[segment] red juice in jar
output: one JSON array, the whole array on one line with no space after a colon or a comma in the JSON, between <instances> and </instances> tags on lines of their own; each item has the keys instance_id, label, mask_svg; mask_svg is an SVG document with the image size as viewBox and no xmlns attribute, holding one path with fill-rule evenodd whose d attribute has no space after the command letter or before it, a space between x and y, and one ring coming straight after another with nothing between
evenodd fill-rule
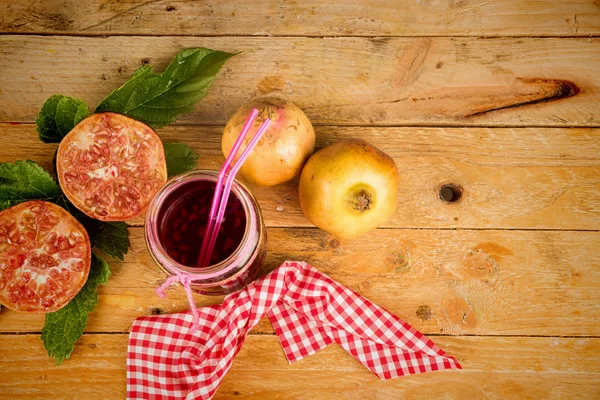
<instances>
[{"instance_id":1,"label":"red juice in jar","mask_svg":"<svg viewBox=\"0 0 600 400\"><path fill-rule=\"evenodd\" d=\"M166 198L158 218L160 239L167 253L176 261L186 266L196 267L201 247L206 231L211 204L215 189L215 183L206 181L194 181L177 189ZM235 195L230 195L224 216L209 264L214 265L228 258L240 244L245 232L246 218L244 210L240 201Z\"/></svg>"},{"instance_id":2,"label":"red juice in jar","mask_svg":"<svg viewBox=\"0 0 600 400\"><path fill-rule=\"evenodd\" d=\"M233 183L226 210L208 266L198 268L198 259L206 231L209 214L218 175L217 171L197 170L174 177L162 187L153 199L146 214L145 236L149 252L156 263L170 276L183 271L192 277L191 288L203 294L226 294L242 288L256 277L264 261L266 254L266 230L259 205L249 189L235 179Z\"/></svg>"}]
</instances>

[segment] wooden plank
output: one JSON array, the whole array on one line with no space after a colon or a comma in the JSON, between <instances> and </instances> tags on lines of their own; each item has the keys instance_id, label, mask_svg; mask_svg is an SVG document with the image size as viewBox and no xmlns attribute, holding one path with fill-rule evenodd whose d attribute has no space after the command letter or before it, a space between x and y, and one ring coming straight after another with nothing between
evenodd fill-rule
<instances>
[{"instance_id":1,"label":"wooden plank","mask_svg":"<svg viewBox=\"0 0 600 400\"><path fill-rule=\"evenodd\" d=\"M342 244L319 229L269 229L269 251L264 271L272 269L285 260L303 260L404 319L426 334L533 335L587 336L600 334L600 310L597 305L597 290L600 285L600 256L597 251L600 240L600 232L496 231L377 230L367 239ZM114 261L110 263L113 274L108 285L100 287L99 306L90 317L87 332L126 332L136 317L158 312L167 313L182 311L188 308L186 296L180 287L171 288L166 299L159 298L154 291L165 279L165 275L155 266L146 249L141 228L131 228L132 247L124 263ZM0 332L39 332L43 325L44 316L19 313L4 309L0 313ZM196 295L197 305L219 304L223 298ZM257 332L273 332L268 320L264 320L256 327Z\"/></svg>"},{"instance_id":2,"label":"wooden plank","mask_svg":"<svg viewBox=\"0 0 600 400\"><path fill-rule=\"evenodd\" d=\"M398 210L385 227L486 228L561 229L600 229L600 158L600 129L475 128L386 128L332 127L318 126L316 130L319 148L339 139L354 137L363 138L390 154L395 160L401 175ZM270 188L249 185L258 198L268 226L311 226L299 206L296 180L286 184ZM0 148L12 149L0 154L0 162L11 162L28 158L40 163L48 170L53 170L52 159L56 146L40 143L33 125L18 125L0 124ZM158 131L165 141L180 141L188 144L200 154L199 168L218 169L223 161L220 146L222 127L173 126ZM442 203L438 196L440 186L448 181L464 187L463 199L455 204ZM143 217L129 222L134 225L143 225Z\"/></svg>"},{"instance_id":3,"label":"wooden plank","mask_svg":"<svg viewBox=\"0 0 600 400\"><path fill-rule=\"evenodd\" d=\"M231 51L249 50L229 61L207 97L203 99L195 112L181 119L182 123L224 124L239 106L253 97L267 93L287 96L306 112L314 124L371 125L426 125L597 126L600 122L600 38L582 38L337 38L167 37L81 37L6 35L0 37L0 103L0 121L33 121L46 98L51 94L62 93L84 99L93 106L102 98L124 82L142 62L156 64L158 72L181 48L202 46Z\"/></svg>"},{"instance_id":4,"label":"wooden plank","mask_svg":"<svg viewBox=\"0 0 600 400\"><path fill-rule=\"evenodd\" d=\"M215 399L234 398L331 398L368 399L383 398L516 399L567 398L590 399L600 396L600 339L547 338L443 337L434 338L437 344L461 361L465 370L435 372L381 381L358 363L340 347L333 345L299 362L289 365L283 355L276 337L263 335L250 335L216 394ZM57 398L94 398L113 399L125 397L126 377L125 371L127 335L85 334L77 344L72 359L57 367L47 356L39 339L33 335L2 335L0 343L2 378L0 382L0 394L12 399Z\"/></svg>"},{"instance_id":5,"label":"wooden plank","mask_svg":"<svg viewBox=\"0 0 600 400\"><path fill-rule=\"evenodd\" d=\"M600 33L600 13L597 4L590 0L572 0L568 2L536 1L487 2L482 0L466 1L429 1L405 2L390 0L347 2L332 2L324 0L292 1L244 1L225 0L217 2L173 1L79 2L75 0L54 0L39 2L17 0L0 9L0 32L22 33L106 35L187 35L196 36L227 35L370 36L418 36L441 35L503 36L512 35L550 36L573 35L585 36Z\"/></svg>"}]
</instances>

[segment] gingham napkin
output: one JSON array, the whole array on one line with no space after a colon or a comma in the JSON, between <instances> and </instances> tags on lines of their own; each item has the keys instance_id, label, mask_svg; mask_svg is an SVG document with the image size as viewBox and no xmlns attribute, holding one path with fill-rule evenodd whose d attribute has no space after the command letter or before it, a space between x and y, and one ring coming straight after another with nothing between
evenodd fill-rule
<instances>
[{"instance_id":1,"label":"gingham napkin","mask_svg":"<svg viewBox=\"0 0 600 400\"><path fill-rule=\"evenodd\" d=\"M444 352L425 336L397 317L303 262L286 262L278 268L241 291L229 295L221 305L198 309L199 329L193 330L193 316L188 313L142 317L133 322L129 339L127 366L127 399L211 399L244 342L249 331L267 314L289 362L297 361L336 341L357 360L381 379L387 379L405 375L461 367L458 361Z\"/></svg>"}]
</instances>

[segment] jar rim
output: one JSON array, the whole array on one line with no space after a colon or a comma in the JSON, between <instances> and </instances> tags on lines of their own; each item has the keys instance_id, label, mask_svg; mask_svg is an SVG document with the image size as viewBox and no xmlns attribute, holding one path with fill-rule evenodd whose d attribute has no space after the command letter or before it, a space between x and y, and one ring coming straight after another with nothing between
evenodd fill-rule
<instances>
[{"instance_id":1,"label":"jar rim","mask_svg":"<svg viewBox=\"0 0 600 400\"><path fill-rule=\"evenodd\" d=\"M158 265L172 274L184 272L190 275L193 281L202 281L225 275L238 266L230 261L239 257L249 242L250 231L249 227L257 223L257 216L252 210L250 202L257 204L256 199L245 185L235 179L231 189L242 205L246 218L246 225L244 234L238 246L229 256L218 263L201 269L184 265L173 259L167 252L159 239L158 230L158 217L160 209L169 194L187 183L198 180L213 182L217 182L219 171L198 169L174 176L161 187L152 200L147 211L145 223L145 234L150 253ZM149 246L151 241L154 246Z\"/></svg>"}]
</instances>

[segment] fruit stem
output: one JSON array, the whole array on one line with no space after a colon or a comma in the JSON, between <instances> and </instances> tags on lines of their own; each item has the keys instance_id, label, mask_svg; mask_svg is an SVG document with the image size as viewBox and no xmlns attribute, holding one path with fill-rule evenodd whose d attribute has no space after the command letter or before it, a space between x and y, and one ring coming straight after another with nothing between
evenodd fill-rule
<instances>
[{"instance_id":1,"label":"fruit stem","mask_svg":"<svg viewBox=\"0 0 600 400\"><path fill-rule=\"evenodd\" d=\"M274 113L273 109L271 107L267 106L268 107L263 108L259 114L262 120L268 119L272 119L272 117Z\"/></svg>"},{"instance_id":2,"label":"fruit stem","mask_svg":"<svg viewBox=\"0 0 600 400\"><path fill-rule=\"evenodd\" d=\"M367 192L364 189L354 195L356 201L353 208L361 212L364 212L370 209L370 205L372 204L372 196Z\"/></svg>"}]
</instances>

